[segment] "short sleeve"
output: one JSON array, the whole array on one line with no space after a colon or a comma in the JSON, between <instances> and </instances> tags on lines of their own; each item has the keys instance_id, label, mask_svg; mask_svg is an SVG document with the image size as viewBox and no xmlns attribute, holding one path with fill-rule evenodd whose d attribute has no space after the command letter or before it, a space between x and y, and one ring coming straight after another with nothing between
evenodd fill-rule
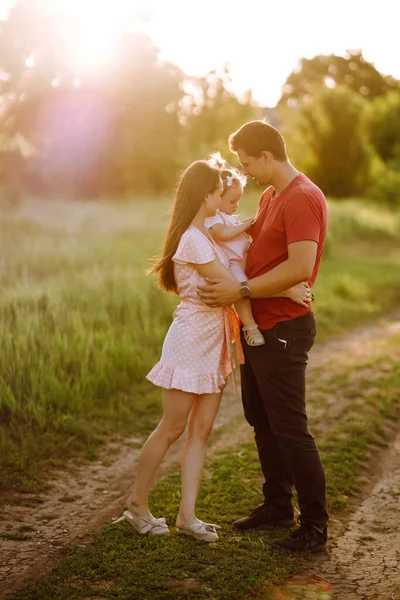
<instances>
[{"instance_id":1,"label":"short sleeve","mask_svg":"<svg viewBox=\"0 0 400 600\"><path fill-rule=\"evenodd\" d=\"M287 245L299 241L311 240L319 243L321 236L321 232L323 225L323 217L322 208L318 198L308 194L301 193L293 196L284 208L284 220Z\"/></svg>"},{"instance_id":2,"label":"short sleeve","mask_svg":"<svg viewBox=\"0 0 400 600\"><path fill-rule=\"evenodd\" d=\"M224 224L224 221L221 215L217 213L216 214L215 216L209 217L205 219L205 225L206 229L210 229L213 226L217 224Z\"/></svg>"},{"instance_id":3,"label":"short sleeve","mask_svg":"<svg viewBox=\"0 0 400 600\"><path fill-rule=\"evenodd\" d=\"M183 235L180 241L176 252L172 259L174 261L178 263L205 264L211 262L216 259L216 254L212 244L200 231L195 228L189 228Z\"/></svg>"}]
</instances>

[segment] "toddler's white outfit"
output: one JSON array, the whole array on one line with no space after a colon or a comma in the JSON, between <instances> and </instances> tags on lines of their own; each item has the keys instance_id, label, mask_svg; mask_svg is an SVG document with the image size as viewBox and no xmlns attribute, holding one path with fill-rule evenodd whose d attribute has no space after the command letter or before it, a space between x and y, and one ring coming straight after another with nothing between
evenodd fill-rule
<instances>
[{"instance_id":1,"label":"toddler's white outfit","mask_svg":"<svg viewBox=\"0 0 400 600\"><path fill-rule=\"evenodd\" d=\"M224 251L229 260L229 270L236 280L241 282L247 280L245 268L247 253L251 243L249 236L243 232L231 240L225 241L216 240L218 244ZM205 219L205 227L208 229L217 224L222 224L228 226L237 226L242 224L236 215L229 215L221 211L217 210L216 215Z\"/></svg>"}]
</instances>

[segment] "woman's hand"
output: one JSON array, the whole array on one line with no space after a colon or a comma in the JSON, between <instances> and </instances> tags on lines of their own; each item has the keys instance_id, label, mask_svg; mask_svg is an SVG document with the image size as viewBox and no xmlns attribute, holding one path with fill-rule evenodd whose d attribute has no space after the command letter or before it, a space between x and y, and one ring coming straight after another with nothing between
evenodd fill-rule
<instances>
[{"instance_id":1,"label":"woman's hand","mask_svg":"<svg viewBox=\"0 0 400 600\"><path fill-rule=\"evenodd\" d=\"M289 298L293 301L303 306L308 307L314 296L311 291L311 289L307 282L304 281L290 288L285 292L285 296Z\"/></svg>"}]
</instances>

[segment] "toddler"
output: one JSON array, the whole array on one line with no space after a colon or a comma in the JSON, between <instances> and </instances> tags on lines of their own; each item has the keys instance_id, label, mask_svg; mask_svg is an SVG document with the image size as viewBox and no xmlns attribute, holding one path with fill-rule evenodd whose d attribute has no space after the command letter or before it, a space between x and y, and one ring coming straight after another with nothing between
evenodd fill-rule
<instances>
[{"instance_id":1,"label":"toddler","mask_svg":"<svg viewBox=\"0 0 400 600\"><path fill-rule=\"evenodd\" d=\"M212 155L209 163L217 165L220 169L223 186L220 206L215 216L209 217L205 220L205 225L211 235L223 249L229 259L229 270L238 282L247 281L245 270L246 257L251 241L247 232L253 224L253 218L247 218L242 223L235 214L240 200L243 194L243 187L246 182L246 178L233 168L226 168L226 163L218 153ZM243 299L235 303L235 309L243 325L243 331L246 342L252 346L258 346L266 343L252 314L250 299Z\"/></svg>"}]
</instances>

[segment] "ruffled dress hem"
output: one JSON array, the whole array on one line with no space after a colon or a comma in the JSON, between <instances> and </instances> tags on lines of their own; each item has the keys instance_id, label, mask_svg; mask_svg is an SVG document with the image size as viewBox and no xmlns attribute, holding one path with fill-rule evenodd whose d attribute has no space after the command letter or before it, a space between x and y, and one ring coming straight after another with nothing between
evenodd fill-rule
<instances>
[{"instance_id":1,"label":"ruffled dress hem","mask_svg":"<svg viewBox=\"0 0 400 600\"><path fill-rule=\"evenodd\" d=\"M152 383L165 389L177 389L183 391L200 395L208 393L218 393L226 384L229 373L226 374L226 377L219 373L201 373L192 371L188 372L179 368L164 364L163 365L160 360L146 376Z\"/></svg>"}]
</instances>

